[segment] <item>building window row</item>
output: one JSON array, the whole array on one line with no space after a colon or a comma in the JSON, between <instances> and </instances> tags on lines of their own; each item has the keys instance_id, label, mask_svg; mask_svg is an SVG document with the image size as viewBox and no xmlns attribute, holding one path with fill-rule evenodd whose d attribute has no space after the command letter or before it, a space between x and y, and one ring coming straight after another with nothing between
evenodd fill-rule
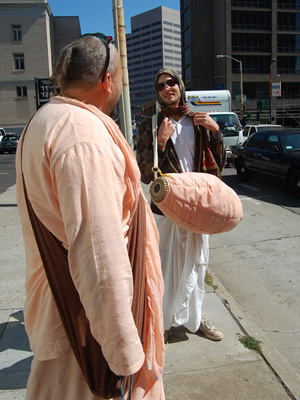
<instances>
[{"instance_id":1,"label":"building window row","mask_svg":"<svg viewBox=\"0 0 300 400\"><path fill-rule=\"evenodd\" d=\"M147 28L151 26L153 27L154 26L161 25L161 22L159 21L157 22L155 22L150 25L145 26L145 27L133 29L132 32L133 33L141 31L141 29L143 29Z\"/></svg>"},{"instance_id":2,"label":"building window row","mask_svg":"<svg viewBox=\"0 0 300 400\"><path fill-rule=\"evenodd\" d=\"M277 59L277 73L280 74L300 74L300 56L279 56Z\"/></svg>"},{"instance_id":3,"label":"building window row","mask_svg":"<svg viewBox=\"0 0 300 400\"><path fill-rule=\"evenodd\" d=\"M272 0L232 0L231 2L231 6L234 7L246 7L265 8L271 8L272 6Z\"/></svg>"},{"instance_id":4,"label":"building window row","mask_svg":"<svg viewBox=\"0 0 300 400\"><path fill-rule=\"evenodd\" d=\"M277 3L278 8L283 9L300 9L300 0L278 0Z\"/></svg>"},{"instance_id":5,"label":"building window row","mask_svg":"<svg viewBox=\"0 0 300 400\"><path fill-rule=\"evenodd\" d=\"M279 12L278 15L278 21L277 23L279 32L280 31L299 31L300 29L300 13L283 13Z\"/></svg>"},{"instance_id":6,"label":"building window row","mask_svg":"<svg viewBox=\"0 0 300 400\"><path fill-rule=\"evenodd\" d=\"M271 12L259 11L260 12L248 11L233 10L231 15L232 19L231 24L232 22L232 29L242 29L263 30L271 30Z\"/></svg>"},{"instance_id":7,"label":"building window row","mask_svg":"<svg viewBox=\"0 0 300 400\"><path fill-rule=\"evenodd\" d=\"M270 74L270 56L262 55L264 56L248 56L234 55L234 57L242 61L243 67L243 72L247 74ZM277 74L300 74L300 56L277 56ZM232 73L239 74L239 63L232 62Z\"/></svg>"},{"instance_id":8,"label":"building window row","mask_svg":"<svg viewBox=\"0 0 300 400\"><path fill-rule=\"evenodd\" d=\"M277 37L277 48L278 52L300 52L300 35L283 35L279 34Z\"/></svg>"},{"instance_id":9,"label":"building window row","mask_svg":"<svg viewBox=\"0 0 300 400\"><path fill-rule=\"evenodd\" d=\"M238 33L232 32L232 51L236 51L259 52L271 52L271 33L269 34L242 33Z\"/></svg>"}]
</instances>

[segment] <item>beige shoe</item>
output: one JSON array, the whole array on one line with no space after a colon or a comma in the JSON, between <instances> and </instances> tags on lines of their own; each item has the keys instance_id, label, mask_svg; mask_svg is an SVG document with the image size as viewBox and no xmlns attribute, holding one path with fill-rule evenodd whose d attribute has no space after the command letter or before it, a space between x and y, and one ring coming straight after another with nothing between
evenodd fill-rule
<instances>
[{"instance_id":1,"label":"beige shoe","mask_svg":"<svg viewBox=\"0 0 300 400\"><path fill-rule=\"evenodd\" d=\"M213 326L209 321L202 317L200 327L199 326L199 331L205 335L208 338L212 340L219 341L223 339L223 333Z\"/></svg>"}]
</instances>

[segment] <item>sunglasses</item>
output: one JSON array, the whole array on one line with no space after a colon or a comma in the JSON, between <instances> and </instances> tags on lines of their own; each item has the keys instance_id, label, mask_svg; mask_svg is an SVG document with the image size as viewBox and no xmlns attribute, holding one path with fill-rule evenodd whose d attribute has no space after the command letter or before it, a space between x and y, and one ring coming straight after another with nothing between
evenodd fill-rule
<instances>
[{"instance_id":1,"label":"sunglasses","mask_svg":"<svg viewBox=\"0 0 300 400\"><path fill-rule=\"evenodd\" d=\"M158 92L163 90L165 86L166 85L170 87L174 87L174 86L179 83L178 82L176 79L172 78L169 79L165 81L167 82L163 83L164 82L159 83L156 85L156 89Z\"/></svg>"},{"instance_id":2,"label":"sunglasses","mask_svg":"<svg viewBox=\"0 0 300 400\"><path fill-rule=\"evenodd\" d=\"M80 38L87 37L96 37L100 39L104 44L106 49L106 58L104 67L100 74L100 77L103 73L102 79L102 83L103 82L109 65L110 59L110 53L109 44L112 43L112 37L105 36L104 34L100 33L96 32L98 33L87 33L80 36Z\"/></svg>"}]
</instances>

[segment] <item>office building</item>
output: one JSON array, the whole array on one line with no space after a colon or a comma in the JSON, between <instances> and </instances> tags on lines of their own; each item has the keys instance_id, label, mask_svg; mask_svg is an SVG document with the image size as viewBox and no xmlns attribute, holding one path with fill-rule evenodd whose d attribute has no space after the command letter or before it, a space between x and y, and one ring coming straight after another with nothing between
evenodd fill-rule
<instances>
[{"instance_id":1,"label":"office building","mask_svg":"<svg viewBox=\"0 0 300 400\"><path fill-rule=\"evenodd\" d=\"M176 10L168 8L162 6L135 16L131 18L131 33L126 35L128 63L132 117L133 121L138 120L140 115L143 114L143 106L156 97L153 84L156 73L162 68L170 68L175 69L181 76L181 40L180 17L180 12Z\"/></svg>"},{"instance_id":2,"label":"office building","mask_svg":"<svg viewBox=\"0 0 300 400\"><path fill-rule=\"evenodd\" d=\"M61 49L80 35L81 31L78 17L54 17L49 5L46 0L0 0L0 35L1 39L0 46L1 55L0 72L0 126L19 133L26 124L31 116L37 109L39 100L43 103L42 95L46 96L47 87L42 93L36 91L36 81L44 78L46 83L52 72L56 60Z\"/></svg>"},{"instance_id":3,"label":"office building","mask_svg":"<svg viewBox=\"0 0 300 400\"><path fill-rule=\"evenodd\" d=\"M180 4L182 25L183 65L183 76L187 89L199 90L220 89L228 89L232 92L233 106L234 110L241 116L240 108L240 94L244 93L242 97L245 110L245 116L253 121L279 123L288 126L300 126L300 2L296 0L181 0ZM216 58L217 54L224 57Z\"/></svg>"}]
</instances>

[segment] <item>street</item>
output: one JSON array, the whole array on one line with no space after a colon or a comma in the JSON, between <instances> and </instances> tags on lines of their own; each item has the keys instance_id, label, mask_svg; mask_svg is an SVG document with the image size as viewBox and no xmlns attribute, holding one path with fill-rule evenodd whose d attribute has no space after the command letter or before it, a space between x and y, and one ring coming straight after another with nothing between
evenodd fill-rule
<instances>
[{"instance_id":1,"label":"street","mask_svg":"<svg viewBox=\"0 0 300 400\"><path fill-rule=\"evenodd\" d=\"M0 193L2 193L10 187L16 183L15 164L15 154L11 154L5 153L4 154L0 154Z\"/></svg>"},{"instance_id":2,"label":"street","mask_svg":"<svg viewBox=\"0 0 300 400\"><path fill-rule=\"evenodd\" d=\"M300 303L299 297L300 285L299 265L300 253L299 239L300 213L300 200L291 196L284 183L262 176L253 176L247 184L242 184L237 180L235 168L226 168L224 172L224 181L237 191L243 204L244 214L244 219L233 231L211 237L210 244L211 251L210 262L210 268L238 304L260 327L276 347L295 369L300 374L300 321L299 317Z\"/></svg>"}]
</instances>

